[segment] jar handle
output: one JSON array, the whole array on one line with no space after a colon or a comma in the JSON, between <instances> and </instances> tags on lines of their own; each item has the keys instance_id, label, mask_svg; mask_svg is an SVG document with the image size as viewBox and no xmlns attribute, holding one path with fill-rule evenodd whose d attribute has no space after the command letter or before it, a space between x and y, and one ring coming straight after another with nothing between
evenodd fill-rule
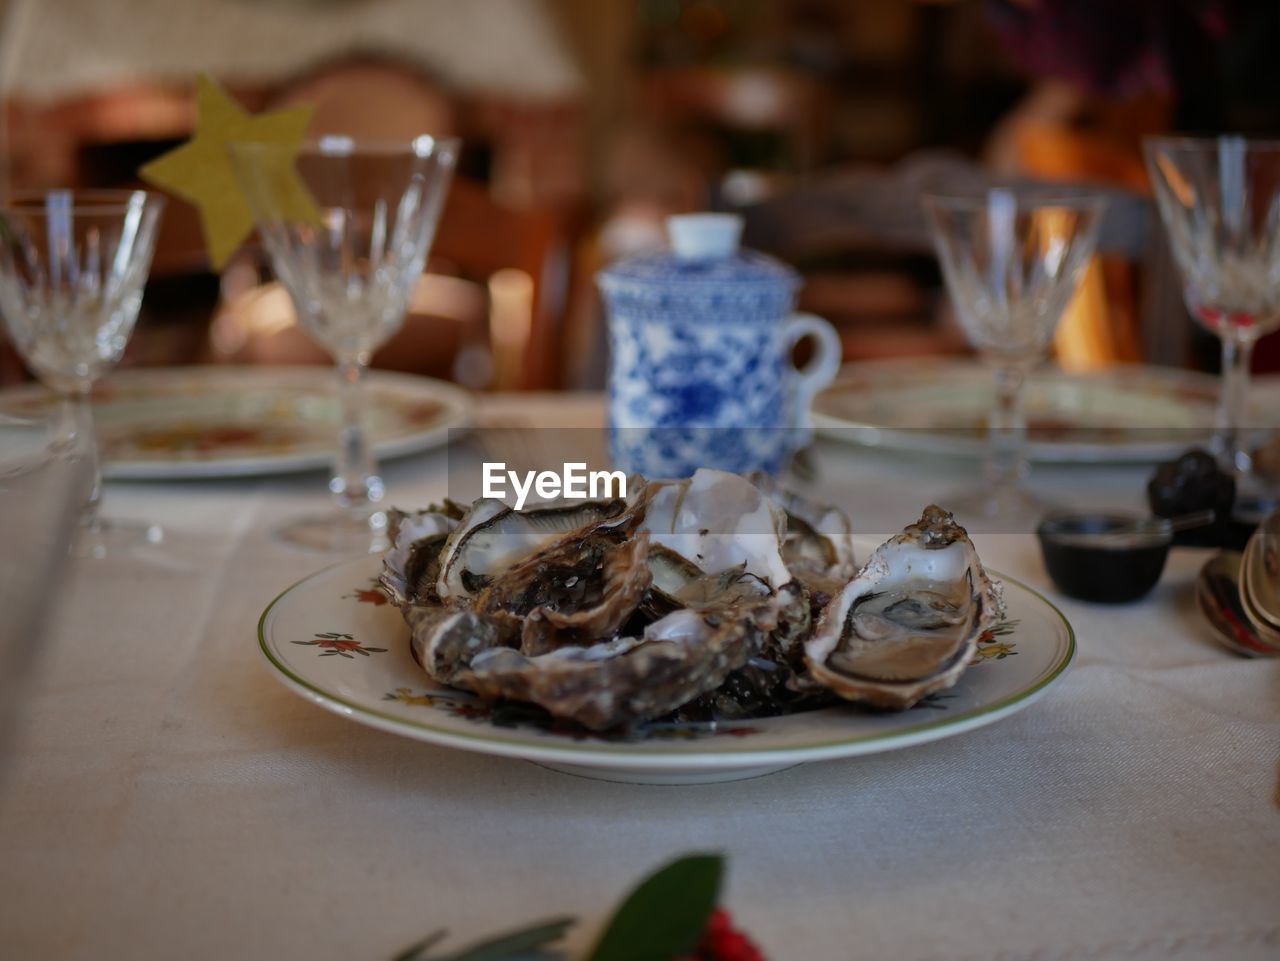
<instances>
[{"instance_id":1,"label":"jar handle","mask_svg":"<svg viewBox=\"0 0 1280 961\"><path fill-rule=\"evenodd\" d=\"M813 355L804 367L793 371L791 388L792 422L791 426L795 433L794 450L800 450L811 442L813 431L811 408L815 395L833 381L841 366L843 350L840 338L835 328L826 320L814 314L799 312L789 318L784 328L784 350L788 360L793 349L803 338L810 337L815 341Z\"/></svg>"}]
</instances>

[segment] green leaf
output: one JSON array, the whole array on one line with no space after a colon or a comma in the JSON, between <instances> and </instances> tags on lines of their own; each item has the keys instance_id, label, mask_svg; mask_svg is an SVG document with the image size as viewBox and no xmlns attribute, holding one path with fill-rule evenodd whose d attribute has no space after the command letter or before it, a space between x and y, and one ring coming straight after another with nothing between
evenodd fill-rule
<instances>
[{"instance_id":1,"label":"green leaf","mask_svg":"<svg viewBox=\"0 0 1280 961\"><path fill-rule=\"evenodd\" d=\"M693 855L682 858L659 870L635 888L616 912L588 961L669 961L673 957L691 952L700 940L717 902L723 870L723 857L719 855Z\"/></svg>"},{"instance_id":2,"label":"green leaf","mask_svg":"<svg viewBox=\"0 0 1280 961\"><path fill-rule=\"evenodd\" d=\"M432 933L422 940L412 945L396 955L391 961L421 961L429 949L446 937L447 932L444 928Z\"/></svg>"},{"instance_id":3,"label":"green leaf","mask_svg":"<svg viewBox=\"0 0 1280 961\"><path fill-rule=\"evenodd\" d=\"M549 944L560 939L576 919L569 917L562 917L475 944L456 954L449 955L438 961L507 961L536 953Z\"/></svg>"},{"instance_id":4,"label":"green leaf","mask_svg":"<svg viewBox=\"0 0 1280 961\"><path fill-rule=\"evenodd\" d=\"M545 956L542 949L551 943L561 938L576 919L568 916L538 923L532 926L479 942L457 952L429 959L425 953L442 939L444 931L435 932L422 942L412 946L395 957L392 961L515 961L528 958Z\"/></svg>"}]
</instances>

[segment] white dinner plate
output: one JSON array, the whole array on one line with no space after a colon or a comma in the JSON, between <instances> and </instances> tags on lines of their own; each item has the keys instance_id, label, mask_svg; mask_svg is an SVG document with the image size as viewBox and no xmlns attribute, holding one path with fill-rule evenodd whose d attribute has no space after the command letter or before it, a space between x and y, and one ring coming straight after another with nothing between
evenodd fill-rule
<instances>
[{"instance_id":1,"label":"white dinner plate","mask_svg":"<svg viewBox=\"0 0 1280 961\"><path fill-rule=\"evenodd\" d=\"M1047 366L1031 373L1026 388L1025 407L1028 424L1028 455L1033 461L1099 463L1152 462L1176 457L1187 448L1209 440L1220 381L1215 377L1191 371L1144 366L1126 366L1094 374L1069 374ZM981 456L986 448L985 425L995 392L991 372L976 362L942 358L907 359L846 364L836 382L814 400L814 421L821 435L861 445L956 456ZM1262 428L1280 425L1280 417L1264 404L1256 403L1251 425Z\"/></svg>"},{"instance_id":2,"label":"white dinner plate","mask_svg":"<svg viewBox=\"0 0 1280 961\"><path fill-rule=\"evenodd\" d=\"M337 443L338 412L335 377L330 367L222 366L129 369L112 375L95 387L93 397L95 418L104 460L103 474L110 479L162 480L272 474L328 467ZM449 429L468 425L473 407L467 391L437 380L403 373L371 371L366 382L369 430L377 457L385 459L414 453L446 443ZM0 412L29 413L52 403L49 392L35 384L0 392Z\"/></svg>"},{"instance_id":3,"label":"white dinner plate","mask_svg":"<svg viewBox=\"0 0 1280 961\"><path fill-rule=\"evenodd\" d=\"M443 746L532 761L569 773L610 780L649 783L693 783L746 778L804 763L904 748L973 730L1021 710L1061 679L1075 652L1074 634L1065 617L1048 600L1022 584L1004 577L1009 620L984 639L975 662L956 686L903 713L870 713L846 705L767 719L711 724L649 724L625 741L572 728L518 705L492 707L469 695L438 687L410 656L407 625L374 587L382 560L373 556L345 562L312 575L284 591L265 609L259 624L259 645L275 676L290 689L325 708L359 723Z\"/></svg>"}]
</instances>

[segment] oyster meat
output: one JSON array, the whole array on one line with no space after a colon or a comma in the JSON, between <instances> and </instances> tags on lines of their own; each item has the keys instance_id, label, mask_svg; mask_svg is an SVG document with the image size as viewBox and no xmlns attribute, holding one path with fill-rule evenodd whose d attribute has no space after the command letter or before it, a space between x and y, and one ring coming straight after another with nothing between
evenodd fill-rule
<instances>
[{"instance_id":1,"label":"oyster meat","mask_svg":"<svg viewBox=\"0 0 1280 961\"><path fill-rule=\"evenodd\" d=\"M980 636L1004 616L1001 587L987 575L967 534L944 509L930 505L917 522L876 550L860 573L831 599L805 647L805 662L814 680L843 698L885 708L906 709L928 694L953 686L973 658Z\"/></svg>"},{"instance_id":2,"label":"oyster meat","mask_svg":"<svg viewBox=\"0 0 1280 961\"><path fill-rule=\"evenodd\" d=\"M474 598L476 611L501 623L503 631L519 633L519 649L526 655L542 655L563 646L577 646L614 635L637 609L653 581L648 562L648 537L636 531L644 507L641 500L621 515L592 522L512 565L508 570L495 576Z\"/></svg>"},{"instance_id":3,"label":"oyster meat","mask_svg":"<svg viewBox=\"0 0 1280 961\"><path fill-rule=\"evenodd\" d=\"M573 502L517 511L494 499L482 499L475 502L450 535L440 551L437 593L443 599L469 597L484 588L494 577L510 568L515 562L586 526L606 522L611 518L621 519L628 505L622 500Z\"/></svg>"}]
</instances>

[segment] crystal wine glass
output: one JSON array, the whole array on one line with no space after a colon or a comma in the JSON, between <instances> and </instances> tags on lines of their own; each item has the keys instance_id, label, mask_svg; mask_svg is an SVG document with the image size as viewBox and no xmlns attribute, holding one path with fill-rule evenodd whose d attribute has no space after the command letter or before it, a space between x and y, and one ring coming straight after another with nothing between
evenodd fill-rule
<instances>
[{"instance_id":1,"label":"crystal wine glass","mask_svg":"<svg viewBox=\"0 0 1280 961\"><path fill-rule=\"evenodd\" d=\"M1223 465L1235 472L1247 497L1263 488L1251 475L1252 463L1244 434L1252 349L1258 338L1280 327L1280 141L1249 141L1236 135L1212 138L1152 138L1144 143L1147 165L1172 252L1182 276L1186 306L1197 321L1220 338L1222 349L1222 381L1216 420L1215 451Z\"/></svg>"},{"instance_id":2,"label":"crystal wine glass","mask_svg":"<svg viewBox=\"0 0 1280 961\"><path fill-rule=\"evenodd\" d=\"M304 217L297 198L280 179L292 159L291 148L275 144L247 143L229 145L233 167L255 216L274 271L291 296L301 326L334 356L338 371L340 420L337 456L329 487L338 510L293 521L278 533L287 542L306 549L337 552L378 551L385 547L386 513L378 508L384 492L366 430L362 376L373 352L399 328L429 252L458 151L458 141L421 136L404 145L363 144L344 137L329 137L303 147L296 155L296 169L318 208L316 220Z\"/></svg>"},{"instance_id":3,"label":"crystal wine glass","mask_svg":"<svg viewBox=\"0 0 1280 961\"><path fill-rule=\"evenodd\" d=\"M136 322L152 258L163 197L144 191L59 191L16 196L0 213L0 310L16 348L40 381L61 396L62 431L70 439L78 435L94 481L83 512L77 548L82 555L100 557L123 552L136 544L161 540L160 526L103 521L97 511L101 488L98 447L95 438L90 393L95 382L119 361Z\"/></svg>"},{"instance_id":4,"label":"crystal wine glass","mask_svg":"<svg viewBox=\"0 0 1280 961\"><path fill-rule=\"evenodd\" d=\"M1051 195L1032 188L996 188L975 196L926 196L924 205L948 290L969 341L995 376L995 400L989 417L988 446L984 487L948 502L949 508L969 518L982 517L1013 525L1033 524L1045 507L1022 486L1027 473L1023 387L1029 371L1046 356L1057 325L1094 250L1104 204L1102 198L1091 195Z\"/></svg>"}]
</instances>

